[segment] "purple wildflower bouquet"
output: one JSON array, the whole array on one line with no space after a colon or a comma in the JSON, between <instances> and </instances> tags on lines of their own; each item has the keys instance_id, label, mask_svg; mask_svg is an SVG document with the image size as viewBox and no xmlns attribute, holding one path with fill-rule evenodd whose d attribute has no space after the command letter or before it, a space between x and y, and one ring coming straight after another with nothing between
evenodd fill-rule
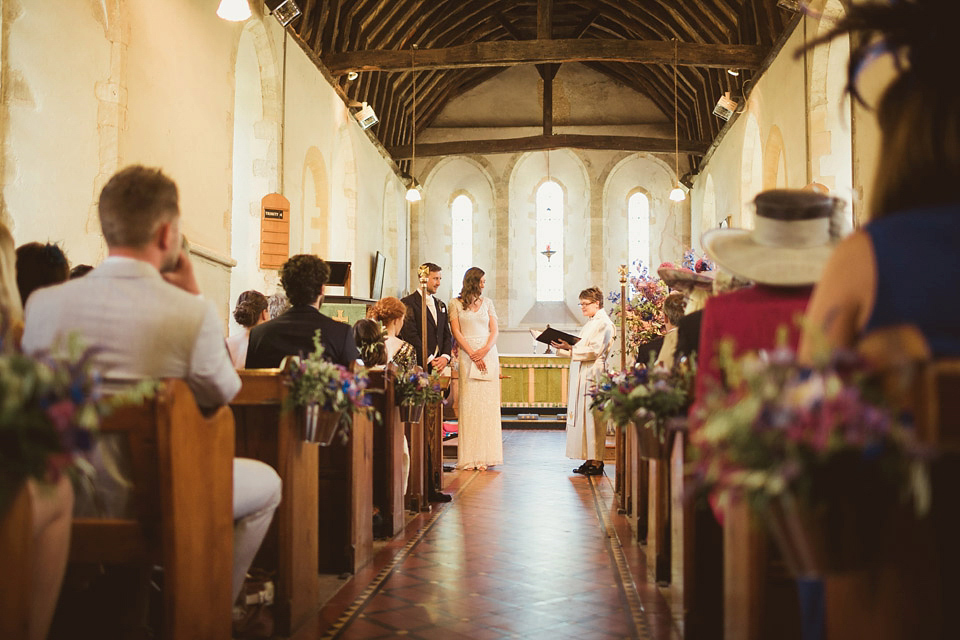
<instances>
[{"instance_id":1,"label":"purple wildflower bouquet","mask_svg":"<svg viewBox=\"0 0 960 640\"><path fill-rule=\"evenodd\" d=\"M905 498L911 498L918 512L924 512L930 500L925 453L916 440L913 430L900 424L871 391L869 373L863 363L848 353L837 353L811 369L799 366L794 352L787 348L745 355L737 361L723 355L731 352L727 344L721 351L729 391L720 391L709 396L693 417L698 426L690 432L699 482L723 502L733 494L744 496L753 506L762 508L772 500L788 495L808 505L823 504L836 492L869 477L868 491L885 496L877 484L885 485Z\"/></svg>"},{"instance_id":2,"label":"purple wildflower bouquet","mask_svg":"<svg viewBox=\"0 0 960 640\"><path fill-rule=\"evenodd\" d=\"M90 370L91 349L83 350L75 339L71 339L66 354L43 353L33 357L14 352L0 352L0 486L0 513L4 512L25 478L32 477L41 481L56 482L63 473L85 465L86 461L83 455L91 449L94 435L103 417L114 403L102 397L100 377Z\"/></svg>"},{"instance_id":3,"label":"purple wildflower bouquet","mask_svg":"<svg viewBox=\"0 0 960 640\"><path fill-rule=\"evenodd\" d=\"M631 420L640 425L648 425L662 442L666 439L667 423L670 419L684 414L689 406L694 370L685 362L670 370L660 366L650 369L639 365L625 371L601 373L589 391L592 398L591 409L601 410L606 418L621 426L627 425Z\"/></svg>"},{"instance_id":4,"label":"purple wildflower bouquet","mask_svg":"<svg viewBox=\"0 0 960 640\"><path fill-rule=\"evenodd\" d=\"M619 292L613 292L608 295L608 299L613 305L611 316L614 322L618 326L621 313L626 313L627 339L625 347L631 352L636 352L640 346L663 334L665 330L665 320L662 310L663 301L669 291L660 279L649 274L649 268L639 260L632 263L633 270L628 277L627 298L624 305Z\"/></svg>"},{"instance_id":5,"label":"purple wildflower bouquet","mask_svg":"<svg viewBox=\"0 0 960 640\"><path fill-rule=\"evenodd\" d=\"M443 389L440 383L440 372L430 374L424 372L418 368L406 371L398 375L395 386L396 395L401 405L423 405L443 400Z\"/></svg>"},{"instance_id":6,"label":"purple wildflower bouquet","mask_svg":"<svg viewBox=\"0 0 960 640\"><path fill-rule=\"evenodd\" d=\"M355 374L342 366L322 359L324 348L320 339L320 329L314 335L314 352L307 356L301 354L298 362L294 360L288 366L288 383L290 387L289 402L293 407L303 407L316 404L324 411L340 413L341 437L346 441L354 410L372 412L372 400L366 393L368 378L362 371Z\"/></svg>"}]
</instances>

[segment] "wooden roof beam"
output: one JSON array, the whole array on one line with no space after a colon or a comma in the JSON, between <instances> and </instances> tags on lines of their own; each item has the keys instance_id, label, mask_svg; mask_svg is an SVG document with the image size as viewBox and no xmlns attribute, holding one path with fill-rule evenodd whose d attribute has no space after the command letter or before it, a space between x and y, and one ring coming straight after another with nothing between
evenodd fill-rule
<instances>
[{"instance_id":1,"label":"wooden roof beam","mask_svg":"<svg viewBox=\"0 0 960 640\"><path fill-rule=\"evenodd\" d=\"M597 135L556 134L549 136L542 135L516 138L475 140L435 143L421 143L416 146L417 157L429 157L459 155L511 153L530 151L540 151L564 148L660 153L674 152L674 139L667 138ZM694 155L702 155L710 145L709 141L689 140L679 140L679 152ZM412 150L410 145L400 145L387 149L395 161L410 158Z\"/></svg>"},{"instance_id":2,"label":"wooden roof beam","mask_svg":"<svg viewBox=\"0 0 960 640\"><path fill-rule=\"evenodd\" d=\"M416 56L416 69L446 69L506 66L583 61L613 61L650 64L673 64L674 43L669 41L634 40L560 39L555 40L537 39L538 40L480 42L441 49L419 49ZM723 44L679 43L677 47L678 65L714 68L758 69L764 61L768 48L750 45ZM323 59L325 65L333 76L355 71L406 71L411 69L411 55L409 50L367 50L327 54Z\"/></svg>"}]
</instances>

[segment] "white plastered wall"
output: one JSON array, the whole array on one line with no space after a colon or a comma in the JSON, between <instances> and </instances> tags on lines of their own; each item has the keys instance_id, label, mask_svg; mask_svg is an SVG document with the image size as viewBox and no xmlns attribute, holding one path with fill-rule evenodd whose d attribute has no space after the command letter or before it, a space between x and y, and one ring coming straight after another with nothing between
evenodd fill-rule
<instances>
[{"instance_id":1,"label":"white plastered wall","mask_svg":"<svg viewBox=\"0 0 960 640\"><path fill-rule=\"evenodd\" d=\"M362 132L327 79L297 45L287 42L286 108L281 110L283 30L271 16L256 15L244 24L220 20L210 0L105 0L101 2L32 2L3 0L3 102L0 120L2 147L2 219L12 228L16 242L61 241L72 263L97 263L106 255L96 214L96 201L103 185L118 168L134 163L161 167L179 186L183 230L193 244L197 276L206 296L214 301L225 323L239 290L275 288L276 273L259 270L259 222L250 220L266 192L278 190L290 199L292 215L291 253L319 248L353 262L353 295L369 295L372 256L378 249L388 255L386 290L398 289L401 260L406 260L407 232L404 209L399 205L400 183L374 144ZM323 164L326 180L311 186L312 206L305 211L304 177L309 160ZM68 60L52 51L82 52L82 63ZM280 123L285 120L286 135L282 155Z\"/></svg>"}]
</instances>

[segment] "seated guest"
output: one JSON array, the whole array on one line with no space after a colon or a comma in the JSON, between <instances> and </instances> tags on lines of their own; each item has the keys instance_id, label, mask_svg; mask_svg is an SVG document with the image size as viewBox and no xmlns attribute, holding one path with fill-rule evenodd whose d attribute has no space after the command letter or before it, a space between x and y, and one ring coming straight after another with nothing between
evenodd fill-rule
<instances>
[{"instance_id":1,"label":"seated guest","mask_svg":"<svg viewBox=\"0 0 960 640\"><path fill-rule=\"evenodd\" d=\"M277 291L272 295L267 298L268 304L269 319L271 320L276 318L290 308L290 304L285 294L281 291Z\"/></svg>"},{"instance_id":2,"label":"seated guest","mask_svg":"<svg viewBox=\"0 0 960 640\"><path fill-rule=\"evenodd\" d=\"M680 321L683 317L683 313L686 301L682 292L674 291L667 295L663 304L663 310L666 322L666 331L663 337L663 344L657 358L656 363L670 369L674 366L674 354L677 343L677 328Z\"/></svg>"},{"instance_id":3,"label":"seated guest","mask_svg":"<svg viewBox=\"0 0 960 640\"><path fill-rule=\"evenodd\" d=\"M268 301L264 295L254 290L248 290L239 295L233 316L236 321L242 328L241 332L227 338L226 343L229 354L235 368L239 369L244 368L249 340L249 333L252 327L269 320Z\"/></svg>"},{"instance_id":4,"label":"seated guest","mask_svg":"<svg viewBox=\"0 0 960 640\"><path fill-rule=\"evenodd\" d=\"M417 365L416 353L414 346L399 337L404 324L407 308L405 304L398 298L389 296L380 299L368 312L368 316L377 320L384 326L387 335L385 341L388 359L396 364L403 371L411 369Z\"/></svg>"},{"instance_id":5,"label":"seated guest","mask_svg":"<svg viewBox=\"0 0 960 640\"><path fill-rule=\"evenodd\" d=\"M354 339L363 362L366 367L382 366L388 363L387 350L381 325L375 320L368 318L362 318L354 326Z\"/></svg>"},{"instance_id":6,"label":"seated guest","mask_svg":"<svg viewBox=\"0 0 960 640\"><path fill-rule=\"evenodd\" d=\"M726 338L734 342L734 356L753 350L774 348L781 326L788 330L788 346L796 349L800 332L797 320L805 311L813 283L818 279L834 246L832 217L839 201L832 197L801 190L769 190L755 197L756 219L754 229L713 229L702 237L704 248L720 269L756 283L753 287L712 297L706 302L702 322L695 396L698 400L721 381L720 365L716 357L719 343Z\"/></svg>"},{"instance_id":7,"label":"seated guest","mask_svg":"<svg viewBox=\"0 0 960 640\"><path fill-rule=\"evenodd\" d=\"M73 279L81 277L93 270L93 266L86 264L82 264L74 266L70 271L68 279Z\"/></svg>"},{"instance_id":8,"label":"seated guest","mask_svg":"<svg viewBox=\"0 0 960 640\"><path fill-rule=\"evenodd\" d=\"M144 379L183 378L193 391L199 406L211 409L229 402L240 389L240 380L225 350L220 320L213 304L201 298L188 255L182 248L177 185L158 169L131 166L115 174L101 191L98 208L102 230L110 256L87 276L34 292L27 307L23 347L28 354L49 349L75 332L94 350L91 363L116 385ZM280 478L271 467L259 461L237 458L233 465L234 557L232 588L234 599L239 594L247 572L266 533L281 496ZM128 466L125 456L117 452L117 443L104 436L97 443L92 462L99 472L93 483L94 499L77 496L78 511L87 515L118 516L129 512L130 488L128 478L114 478Z\"/></svg>"},{"instance_id":9,"label":"seated guest","mask_svg":"<svg viewBox=\"0 0 960 640\"><path fill-rule=\"evenodd\" d=\"M47 637L65 572L70 541L72 512L74 496L68 476L62 474L57 481L51 483L31 477L26 480L31 504L32 545L30 551L30 565L33 569L29 584L29 605L27 639L40 640ZM0 222L0 352L18 351L23 328L22 309L15 279L15 255L13 239L7 227Z\"/></svg>"},{"instance_id":10,"label":"seated guest","mask_svg":"<svg viewBox=\"0 0 960 640\"><path fill-rule=\"evenodd\" d=\"M686 299L684 314L677 324L676 343L674 354L674 363L698 353L702 311L713 285L713 274L705 260L700 260L696 263L700 271L695 271L684 268L678 268L665 264L658 268L658 274L663 282L672 289L682 292Z\"/></svg>"},{"instance_id":11,"label":"seated guest","mask_svg":"<svg viewBox=\"0 0 960 640\"><path fill-rule=\"evenodd\" d=\"M946 5L955 10L956 4L930 1L886 4L873 8L851 9L850 16L821 39L821 43L843 34L868 35L858 51L870 59L875 51L890 53L896 60L909 59L910 65L897 66L898 74L882 94L876 110L881 142L871 203L871 218L864 228L849 235L834 251L813 293L808 313L810 321L801 344L800 357L811 360L814 346L824 333L829 346L853 346L864 334L880 328L909 323L915 325L924 336L934 357L960 357L960 325L957 321L957 299L952 287L930 273L952 273L953 260L960 245L960 198L956 186L960 176L960 95L955 83L942 84L938 79L952 68L944 56L956 47L953 34L922 28L931 20L937 20ZM856 96L856 76L862 68L851 60L848 85ZM880 49L867 46L875 40Z\"/></svg>"},{"instance_id":12,"label":"seated guest","mask_svg":"<svg viewBox=\"0 0 960 640\"><path fill-rule=\"evenodd\" d=\"M329 277L329 266L316 255L300 254L289 258L280 269L281 283L292 306L286 312L274 319L257 326L251 330L246 362L246 368L273 368L279 366L284 357L301 354L308 355L314 351L314 336L317 329L321 330L321 341L324 347L324 359L350 368L360 356L350 326L336 321L321 313L318 309L322 303L323 289Z\"/></svg>"},{"instance_id":13,"label":"seated guest","mask_svg":"<svg viewBox=\"0 0 960 640\"><path fill-rule=\"evenodd\" d=\"M16 255L17 285L24 308L31 293L37 289L66 281L69 277L70 269L68 261L65 255L58 245L50 243L31 242L17 248Z\"/></svg>"}]
</instances>

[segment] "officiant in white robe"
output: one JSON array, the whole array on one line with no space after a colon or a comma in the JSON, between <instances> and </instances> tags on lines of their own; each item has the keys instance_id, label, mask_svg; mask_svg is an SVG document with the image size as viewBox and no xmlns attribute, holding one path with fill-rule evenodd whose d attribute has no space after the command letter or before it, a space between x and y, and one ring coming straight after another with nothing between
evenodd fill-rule
<instances>
[{"instance_id":1,"label":"officiant in white robe","mask_svg":"<svg viewBox=\"0 0 960 640\"><path fill-rule=\"evenodd\" d=\"M582 329L578 342L572 346L562 341L553 343L559 354L571 357L566 428L566 454L568 458L586 460L584 464L573 472L600 476L603 472L603 460L606 442L606 426L604 420L596 420L590 408L591 399L588 392L596 377L605 367L605 358L610 348L615 332L613 323L602 307L603 295L598 288L592 287L581 292L579 302L583 315L589 319Z\"/></svg>"}]
</instances>

